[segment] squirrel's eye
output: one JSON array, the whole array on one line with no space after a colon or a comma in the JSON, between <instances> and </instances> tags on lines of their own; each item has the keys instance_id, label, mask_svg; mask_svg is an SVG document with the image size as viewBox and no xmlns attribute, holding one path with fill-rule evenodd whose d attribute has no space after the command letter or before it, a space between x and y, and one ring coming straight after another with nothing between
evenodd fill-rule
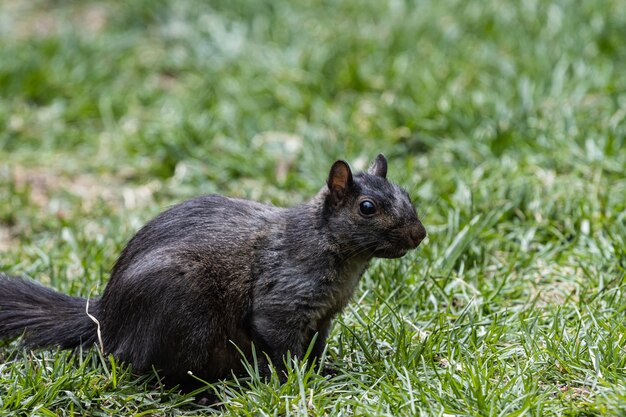
<instances>
[{"instance_id":1,"label":"squirrel's eye","mask_svg":"<svg viewBox=\"0 0 626 417\"><path fill-rule=\"evenodd\" d=\"M362 202L361 200L359 207L361 214L366 216L370 216L376 213L376 207L374 203L372 201L368 200L363 200Z\"/></svg>"}]
</instances>

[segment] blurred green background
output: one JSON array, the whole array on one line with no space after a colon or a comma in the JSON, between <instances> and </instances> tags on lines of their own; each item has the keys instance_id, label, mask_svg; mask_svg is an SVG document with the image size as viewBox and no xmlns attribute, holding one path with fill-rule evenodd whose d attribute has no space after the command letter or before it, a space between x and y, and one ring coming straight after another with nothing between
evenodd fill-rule
<instances>
[{"instance_id":1,"label":"blurred green background","mask_svg":"<svg viewBox=\"0 0 626 417\"><path fill-rule=\"evenodd\" d=\"M420 249L399 261L376 262L363 279L354 303L333 328L328 357L345 366L335 379L312 378L284 387L252 383L217 389L226 414L430 415L455 414L488 415L613 415L626 412L626 353L624 349L624 279L626 264L626 7L622 0L427 1L168 1L0 1L0 271L26 275L73 295L98 295L122 246L142 224L169 205L196 195L215 192L288 206L305 200L322 187L331 163L341 157L360 170L380 151L389 158L389 177L409 190L430 236ZM81 414L92 407L107 415L196 413L177 406L188 397L161 397L126 373L124 389L109 375L119 365L96 360L85 368L56 368L68 357L56 352L24 357L15 343L0 348L1 409L6 413ZM46 360L56 363L46 375Z\"/></svg>"}]
</instances>

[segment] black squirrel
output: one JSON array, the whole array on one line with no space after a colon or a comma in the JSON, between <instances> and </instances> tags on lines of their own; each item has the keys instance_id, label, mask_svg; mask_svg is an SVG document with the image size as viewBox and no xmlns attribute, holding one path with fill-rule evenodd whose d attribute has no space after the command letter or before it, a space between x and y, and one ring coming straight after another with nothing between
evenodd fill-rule
<instances>
[{"instance_id":1,"label":"black squirrel","mask_svg":"<svg viewBox=\"0 0 626 417\"><path fill-rule=\"evenodd\" d=\"M326 186L307 203L290 208L280 208L247 200L211 195L195 198L170 208L145 225L129 242L119 257L101 298L89 300L65 295L31 281L0 274L0 340L23 336L24 345L31 348L54 346L62 348L90 347L97 344L120 360L131 363L135 371L150 371L154 366L169 384L192 385L189 371L206 381L214 381L242 371L242 354L251 359L253 344L261 362L267 356L279 371L284 371L283 355L287 353L302 358L317 334L310 357L315 358L323 352L332 319L348 303L360 278L373 257L398 258L419 245L426 232L406 191L386 180L387 160L379 154L367 171L353 175L346 161L338 160L331 167Z\"/></svg>"}]
</instances>

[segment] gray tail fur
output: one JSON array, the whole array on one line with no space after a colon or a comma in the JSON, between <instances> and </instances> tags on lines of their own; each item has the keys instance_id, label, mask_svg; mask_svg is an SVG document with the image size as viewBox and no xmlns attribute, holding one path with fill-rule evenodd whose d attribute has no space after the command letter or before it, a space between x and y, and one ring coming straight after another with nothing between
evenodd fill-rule
<instances>
[{"instance_id":1,"label":"gray tail fur","mask_svg":"<svg viewBox=\"0 0 626 417\"><path fill-rule=\"evenodd\" d=\"M73 297L60 293L34 282L0 273L0 340L16 338L23 335L23 342L27 347L34 348L56 346L65 349L91 345L95 342L97 325L89 318L86 312L86 299ZM97 307L97 300L90 300L89 312L93 314Z\"/></svg>"}]
</instances>

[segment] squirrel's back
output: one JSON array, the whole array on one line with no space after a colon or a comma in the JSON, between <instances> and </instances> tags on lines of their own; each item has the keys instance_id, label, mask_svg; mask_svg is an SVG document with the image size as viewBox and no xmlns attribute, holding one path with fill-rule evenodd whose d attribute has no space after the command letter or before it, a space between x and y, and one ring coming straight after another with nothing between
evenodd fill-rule
<instances>
[{"instance_id":1,"label":"squirrel's back","mask_svg":"<svg viewBox=\"0 0 626 417\"><path fill-rule=\"evenodd\" d=\"M273 222L279 221L279 215L284 209L247 200L226 197L218 195L205 195L178 204L160 214L145 225L129 242L120 255L112 273L112 280L124 272L126 267L133 262L138 262L137 257L150 257L150 253L155 253L181 250L186 246L193 248L202 248L205 252L230 254L248 249L257 237L262 237L267 234Z\"/></svg>"}]
</instances>

